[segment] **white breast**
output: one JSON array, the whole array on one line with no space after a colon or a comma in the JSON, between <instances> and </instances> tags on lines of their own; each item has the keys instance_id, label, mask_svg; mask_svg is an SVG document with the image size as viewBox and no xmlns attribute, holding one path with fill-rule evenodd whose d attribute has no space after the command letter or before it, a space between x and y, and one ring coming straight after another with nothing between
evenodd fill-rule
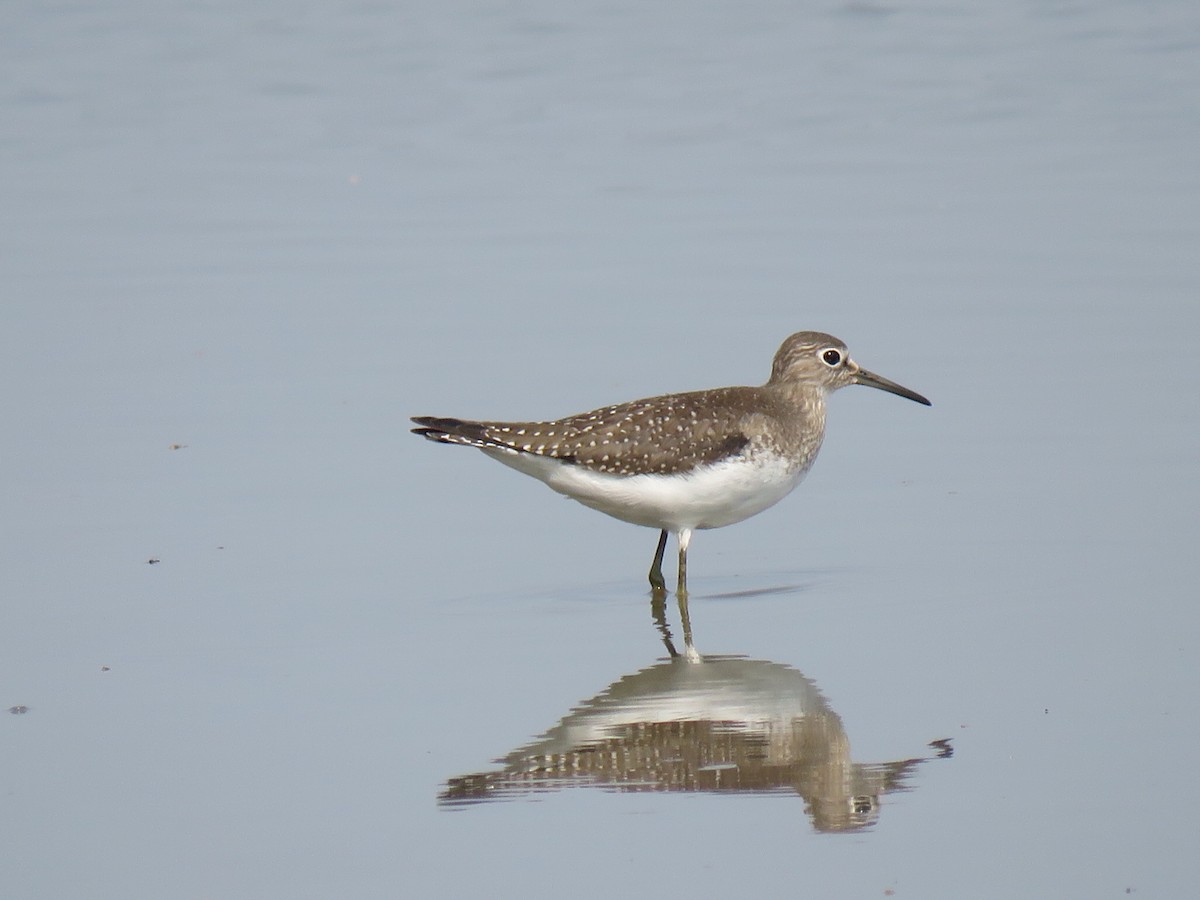
<instances>
[{"instance_id":1,"label":"white breast","mask_svg":"<svg viewBox=\"0 0 1200 900\"><path fill-rule=\"evenodd\" d=\"M798 485L809 468L791 466L777 455L761 451L750 457L740 457L700 467L687 474L622 476L596 472L583 466L573 465L531 454L496 451L485 451L499 461L541 480L553 489L591 507L623 521L676 532L682 529L711 529L737 523L774 505Z\"/></svg>"}]
</instances>

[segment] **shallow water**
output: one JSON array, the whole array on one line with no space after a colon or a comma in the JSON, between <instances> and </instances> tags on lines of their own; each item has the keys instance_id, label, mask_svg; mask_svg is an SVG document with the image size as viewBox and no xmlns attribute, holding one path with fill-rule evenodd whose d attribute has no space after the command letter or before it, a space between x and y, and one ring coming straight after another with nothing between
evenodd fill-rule
<instances>
[{"instance_id":1,"label":"shallow water","mask_svg":"<svg viewBox=\"0 0 1200 900\"><path fill-rule=\"evenodd\" d=\"M768 3L640 6L471 3L396 11L379 4L15 6L0 34L0 413L0 588L0 730L5 897L630 896L772 892L854 897L1187 896L1200 876L1194 857L1197 628L1198 295L1200 13L1188 2L926 5ZM653 608L645 578L656 534L602 517L467 449L434 446L407 434L409 414L542 419L659 392L763 381L780 340L810 327L844 337L859 363L931 397L933 409L855 388L834 396L823 455L798 492L756 519L692 539L690 618L702 665L684 665L678 610Z\"/></svg>"}]
</instances>

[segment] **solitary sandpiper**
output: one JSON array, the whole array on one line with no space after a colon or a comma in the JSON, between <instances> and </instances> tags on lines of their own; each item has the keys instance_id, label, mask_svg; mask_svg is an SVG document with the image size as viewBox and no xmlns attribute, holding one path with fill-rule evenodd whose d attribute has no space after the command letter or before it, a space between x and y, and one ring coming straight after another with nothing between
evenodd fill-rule
<instances>
[{"instance_id":1,"label":"solitary sandpiper","mask_svg":"<svg viewBox=\"0 0 1200 900\"><path fill-rule=\"evenodd\" d=\"M438 442L473 446L499 461L546 483L552 489L620 520L661 530L649 578L655 590L665 589L661 563L669 531L679 536L678 593L686 596L686 557L692 531L735 524L774 505L796 487L812 466L824 437L826 395L852 383L887 391L928 406L931 401L913 391L863 369L851 359L844 343L829 334L805 331L788 336L775 355L768 383L758 387L728 387L635 400L552 421L530 422L467 421L454 418L414 417L415 433Z\"/></svg>"}]
</instances>

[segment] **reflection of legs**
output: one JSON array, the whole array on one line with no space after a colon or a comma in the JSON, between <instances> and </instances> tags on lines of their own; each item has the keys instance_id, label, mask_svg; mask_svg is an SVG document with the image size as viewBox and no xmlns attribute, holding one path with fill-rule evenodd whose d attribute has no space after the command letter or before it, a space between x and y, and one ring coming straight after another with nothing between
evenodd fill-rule
<instances>
[{"instance_id":1,"label":"reflection of legs","mask_svg":"<svg viewBox=\"0 0 1200 900\"><path fill-rule=\"evenodd\" d=\"M668 535L668 530L662 530L660 536L657 546L655 557L649 575L649 580L652 588L660 590L665 590L665 581L663 576L661 567Z\"/></svg>"},{"instance_id":2,"label":"reflection of legs","mask_svg":"<svg viewBox=\"0 0 1200 900\"><path fill-rule=\"evenodd\" d=\"M657 587L652 590L651 612L657 629L670 657L675 658L679 656L673 642L669 627L666 621L665 603L667 595L666 589Z\"/></svg>"}]
</instances>

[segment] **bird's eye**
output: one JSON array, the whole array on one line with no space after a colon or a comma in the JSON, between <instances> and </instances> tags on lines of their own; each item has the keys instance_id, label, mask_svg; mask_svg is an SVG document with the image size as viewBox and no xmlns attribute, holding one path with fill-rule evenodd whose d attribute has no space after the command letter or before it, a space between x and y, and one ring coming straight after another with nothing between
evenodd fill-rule
<instances>
[{"instance_id":1,"label":"bird's eye","mask_svg":"<svg viewBox=\"0 0 1200 900\"><path fill-rule=\"evenodd\" d=\"M821 355L822 360L830 367L836 367L841 364L843 360L843 356L841 352L835 349L830 348L823 351Z\"/></svg>"}]
</instances>

